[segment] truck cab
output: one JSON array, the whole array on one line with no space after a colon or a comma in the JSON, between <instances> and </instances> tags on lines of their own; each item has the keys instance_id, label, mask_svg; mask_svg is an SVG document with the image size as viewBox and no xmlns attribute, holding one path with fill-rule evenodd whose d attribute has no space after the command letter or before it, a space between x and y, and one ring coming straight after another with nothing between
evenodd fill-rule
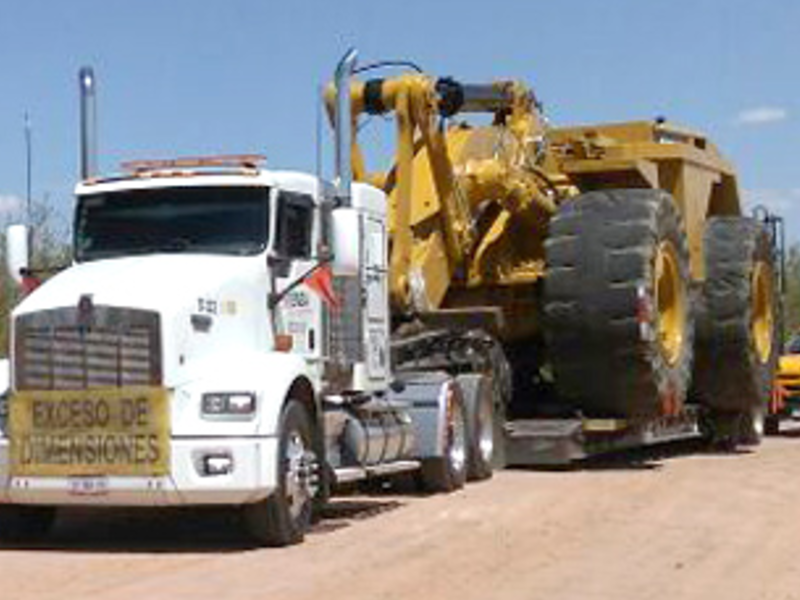
<instances>
[{"instance_id":1,"label":"truck cab","mask_svg":"<svg viewBox=\"0 0 800 600\"><path fill-rule=\"evenodd\" d=\"M231 505L241 508L250 532L263 542L283 544L301 540L314 506L334 484L420 468L426 459L446 456L448 406L459 400L453 379L428 373L392 392L386 279L386 197L366 184L353 184L348 206L336 206L332 185L308 174L266 170L251 156L131 162L123 175L85 180L77 186L74 228L74 263L27 296L13 311L10 380L0 435L0 525L5 511L7 531L43 528L59 505Z\"/></svg>"},{"instance_id":2,"label":"truck cab","mask_svg":"<svg viewBox=\"0 0 800 600\"><path fill-rule=\"evenodd\" d=\"M244 155L136 161L124 164L121 175L97 176L94 122L95 76L89 67L79 71L81 95L81 182L76 188L73 264L28 294L12 313L8 387L0 396L0 538L24 538L46 534L60 506L226 505L238 512L248 534L263 545L288 545L302 540L315 512L337 486L409 472L429 491L458 490L469 476L480 480L491 475L494 416L488 375L455 371L445 364L393 369L389 334L387 195L367 183L353 183L345 151L350 145L346 118L337 132L337 175L333 183L309 174L265 169L262 156ZM8 270L19 281L29 272L27 250L31 232L25 226L11 226L7 236ZM342 104L335 114L350 114L348 88L357 57L351 51L338 65L336 75Z\"/></svg>"}]
</instances>

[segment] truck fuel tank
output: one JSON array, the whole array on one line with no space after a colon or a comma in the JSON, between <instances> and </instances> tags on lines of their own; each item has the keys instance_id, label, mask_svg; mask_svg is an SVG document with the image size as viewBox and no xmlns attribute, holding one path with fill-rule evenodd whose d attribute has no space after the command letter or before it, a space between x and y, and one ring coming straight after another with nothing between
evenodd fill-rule
<instances>
[{"instance_id":1,"label":"truck fuel tank","mask_svg":"<svg viewBox=\"0 0 800 600\"><path fill-rule=\"evenodd\" d=\"M370 466L409 458L413 453L416 446L416 440L410 417L402 405L382 398L360 398L355 400L347 400L340 402L327 401L325 412L328 457L333 467Z\"/></svg>"}]
</instances>

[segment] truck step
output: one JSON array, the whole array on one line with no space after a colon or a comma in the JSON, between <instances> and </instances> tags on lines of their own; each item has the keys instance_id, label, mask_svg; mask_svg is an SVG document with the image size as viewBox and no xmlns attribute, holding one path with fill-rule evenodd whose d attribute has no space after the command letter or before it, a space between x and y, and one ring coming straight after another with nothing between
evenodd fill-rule
<instances>
[{"instance_id":1,"label":"truck step","mask_svg":"<svg viewBox=\"0 0 800 600\"><path fill-rule=\"evenodd\" d=\"M363 467L342 467L334 470L335 480L335 484L340 484L353 482L375 477L386 476L409 471L417 470L420 466L420 462L416 460L400 460L393 462Z\"/></svg>"}]
</instances>

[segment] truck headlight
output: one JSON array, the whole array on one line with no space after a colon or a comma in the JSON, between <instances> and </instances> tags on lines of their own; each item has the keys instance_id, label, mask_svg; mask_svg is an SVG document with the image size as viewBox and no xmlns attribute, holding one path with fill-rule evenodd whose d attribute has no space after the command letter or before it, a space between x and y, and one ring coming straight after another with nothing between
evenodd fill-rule
<instances>
[{"instance_id":1,"label":"truck headlight","mask_svg":"<svg viewBox=\"0 0 800 600\"><path fill-rule=\"evenodd\" d=\"M246 392L219 392L215 393L205 393L202 397L202 413L204 417L219 418L248 419L252 418L256 410L256 397L254 393Z\"/></svg>"}]
</instances>

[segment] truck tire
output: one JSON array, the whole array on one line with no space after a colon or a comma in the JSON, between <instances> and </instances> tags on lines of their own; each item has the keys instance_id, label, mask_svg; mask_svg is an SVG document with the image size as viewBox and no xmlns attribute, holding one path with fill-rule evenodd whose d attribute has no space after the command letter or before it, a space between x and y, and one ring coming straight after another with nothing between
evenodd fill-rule
<instances>
[{"instance_id":1,"label":"truck tire","mask_svg":"<svg viewBox=\"0 0 800 600\"><path fill-rule=\"evenodd\" d=\"M760 444L765 434L766 411L766 407L758 407L748 412L743 413L741 421L741 428L739 437L736 443L747 446L755 446Z\"/></svg>"},{"instance_id":2,"label":"truck tire","mask_svg":"<svg viewBox=\"0 0 800 600\"><path fill-rule=\"evenodd\" d=\"M56 509L52 507L0 504L0 539L7 541L16 542L38 541L46 537L51 530L57 515Z\"/></svg>"},{"instance_id":3,"label":"truck tire","mask_svg":"<svg viewBox=\"0 0 800 600\"><path fill-rule=\"evenodd\" d=\"M491 371L492 391L494 398L494 444L492 462L492 466L494 470L506 468L505 430L504 426L508 418L509 410L513 395L513 378L512 369L506 354L500 344L495 344L492 349L491 356Z\"/></svg>"},{"instance_id":4,"label":"truck tire","mask_svg":"<svg viewBox=\"0 0 800 600\"><path fill-rule=\"evenodd\" d=\"M674 199L664 191L647 189L626 189L588 192L564 203L551 221L546 247L547 272L544 284L545 337L558 394L584 416L646 418L679 413L685 399L690 380L694 331L692 308L688 298L688 254L686 238Z\"/></svg>"},{"instance_id":5,"label":"truck tire","mask_svg":"<svg viewBox=\"0 0 800 600\"><path fill-rule=\"evenodd\" d=\"M740 217L716 217L708 220L704 239L706 278L702 291L697 320L696 360L693 377L692 396L714 414L738 414L748 423L752 414L766 414L769 405L771 388L778 357L777 312L772 245L767 230L756 220ZM749 434L758 437L759 431L743 432L744 442Z\"/></svg>"},{"instance_id":6,"label":"truck tire","mask_svg":"<svg viewBox=\"0 0 800 600\"><path fill-rule=\"evenodd\" d=\"M298 400L290 399L283 409L280 420L277 464L278 482L277 489L265 499L259 502L246 505L243 510L243 517L246 530L255 541L265 546L284 546L301 543L311 523L320 467L313 434L312 420L304 404Z\"/></svg>"},{"instance_id":7,"label":"truck tire","mask_svg":"<svg viewBox=\"0 0 800 600\"><path fill-rule=\"evenodd\" d=\"M466 412L467 460L467 481L475 481L488 479L492 477L495 447L495 390L497 389L491 376L477 373L470 373L457 376L457 381L462 391Z\"/></svg>"},{"instance_id":8,"label":"truck tire","mask_svg":"<svg viewBox=\"0 0 800 600\"><path fill-rule=\"evenodd\" d=\"M764 428L764 434L768 436L774 436L780 434L780 415L774 414L769 414L765 417Z\"/></svg>"},{"instance_id":9,"label":"truck tire","mask_svg":"<svg viewBox=\"0 0 800 600\"><path fill-rule=\"evenodd\" d=\"M419 473L419 483L423 491L436 493L441 492L450 492L464 487L467 476L467 421L463 398L460 388L456 381L451 381L446 384L448 386L446 399L445 420L442 433L443 437L443 455L423 459Z\"/></svg>"}]
</instances>

